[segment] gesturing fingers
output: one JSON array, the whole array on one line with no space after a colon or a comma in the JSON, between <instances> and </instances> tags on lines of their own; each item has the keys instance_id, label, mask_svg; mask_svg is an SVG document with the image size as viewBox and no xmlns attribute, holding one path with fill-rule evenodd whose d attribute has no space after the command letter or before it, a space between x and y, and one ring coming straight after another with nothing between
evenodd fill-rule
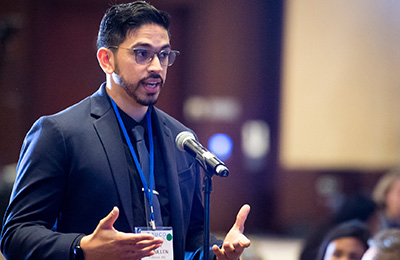
<instances>
[{"instance_id":1,"label":"gesturing fingers","mask_svg":"<svg viewBox=\"0 0 400 260\"><path fill-rule=\"evenodd\" d=\"M154 245L158 246L162 244L164 239L155 237L153 236L154 235L142 233L144 234L136 234L124 233L120 232L118 238L120 245L128 246L132 248L139 249L143 249L148 247L152 247Z\"/></svg>"},{"instance_id":2,"label":"gesturing fingers","mask_svg":"<svg viewBox=\"0 0 400 260\"><path fill-rule=\"evenodd\" d=\"M156 238L152 235L148 234L134 234L120 233L116 243L117 243L116 248L118 248L120 255L128 256L132 259L138 259L149 256L154 255L154 251L162 245L163 241L161 238Z\"/></svg>"},{"instance_id":3,"label":"gesturing fingers","mask_svg":"<svg viewBox=\"0 0 400 260\"><path fill-rule=\"evenodd\" d=\"M240 232L243 232L244 230L244 225L248 215L250 211L250 206L247 204L246 204L242 206L237 215L236 220L234 226L240 230Z\"/></svg>"},{"instance_id":4,"label":"gesturing fingers","mask_svg":"<svg viewBox=\"0 0 400 260\"><path fill-rule=\"evenodd\" d=\"M214 245L212 249L218 260L237 260L243 252L245 248L249 246L247 243L243 244L238 240L232 243L226 242L224 242L222 248L220 248L216 245Z\"/></svg>"},{"instance_id":5,"label":"gesturing fingers","mask_svg":"<svg viewBox=\"0 0 400 260\"><path fill-rule=\"evenodd\" d=\"M217 258L218 259L222 259L223 255L223 251L216 245L213 245L212 249L214 253Z\"/></svg>"},{"instance_id":6,"label":"gesturing fingers","mask_svg":"<svg viewBox=\"0 0 400 260\"><path fill-rule=\"evenodd\" d=\"M223 248L224 253L227 257L229 259L238 259L240 255L240 253L236 252L235 248L232 244L228 243L224 243Z\"/></svg>"}]
</instances>

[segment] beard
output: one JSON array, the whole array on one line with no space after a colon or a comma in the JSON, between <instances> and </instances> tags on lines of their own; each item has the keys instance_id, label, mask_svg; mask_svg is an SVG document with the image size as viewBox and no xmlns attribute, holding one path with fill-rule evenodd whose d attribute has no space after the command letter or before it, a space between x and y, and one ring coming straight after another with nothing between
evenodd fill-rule
<instances>
[{"instance_id":1,"label":"beard","mask_svg":"<svg viewBox=\"0 0 400 260\"><path fill-rule=\"evenodd\" d=\"M141 80L136 84L131 83L126 80L123 76L119 76L119 84L125 91L129 96L139 104L144 106L148 106L155 105L157 102L159 93L141 95L140 92L140 88L144 81L150 78L154 78L161 79L160 86L159 85L160 91L163 86L164 82L161 76L157 74L151 74L151 75ZM119 74L119 69L117 65L115 68L115 72L118 76Z\"/></svg>"}]
</instances>

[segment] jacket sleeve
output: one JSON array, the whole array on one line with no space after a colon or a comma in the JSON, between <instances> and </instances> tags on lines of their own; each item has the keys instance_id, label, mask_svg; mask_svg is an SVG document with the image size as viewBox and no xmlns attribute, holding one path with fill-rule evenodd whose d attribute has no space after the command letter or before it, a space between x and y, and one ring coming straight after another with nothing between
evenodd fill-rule
<instances>
[{"instance_id":1,"label":"jacket sleeve","mask_svg":"<svg viewBox=\"0 0 400 260\"><path fill-rule=\"evenodd\" d=\"M42 117L33 126L25 138L17 167L17 174L10 200L4 219L3 228L1 236L1 250L7 259L71 259L71 248L74 242L81 234L64 234L55 231L60 209L68 173L67 167L68 159L64 137L52 119L47 117Z\"/></svg>"}]
</instances>

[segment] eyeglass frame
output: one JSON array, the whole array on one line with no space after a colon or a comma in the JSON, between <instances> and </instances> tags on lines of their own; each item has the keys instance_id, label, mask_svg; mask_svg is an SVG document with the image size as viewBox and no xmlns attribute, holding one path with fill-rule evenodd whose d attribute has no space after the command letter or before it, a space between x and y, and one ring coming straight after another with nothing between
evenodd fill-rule
<instances>
[{"instance_id":1,"label":"eyeglass frame","mask_svg":"<svg viewBox=\"0 0 400 260\"><path fill-rule=\"evenodd\" d=\"M168 57L167 58L167 65L163 64L161 57L160 59L160 54L164 52L168 52L168 50L163 49L159 51L152 51L152 53L148 59L147 59L143 62L138 62L138 60L137 51L144 50L149 51L145 48L130 48L115 46L110 46L106 48L113 49L123 49L133 51L135 58L136 63L140 64L141 65L145 65L150 64L153 60L155 55L157 55L161 65L165 67L167 67L172 66L175 61L177 55L181 54L180 53L179 51L175 50L169 50L169 53L167 53ZM171 53L175 54L174 59L169 65L170 57Z\"/></svg>"}]
</instances>

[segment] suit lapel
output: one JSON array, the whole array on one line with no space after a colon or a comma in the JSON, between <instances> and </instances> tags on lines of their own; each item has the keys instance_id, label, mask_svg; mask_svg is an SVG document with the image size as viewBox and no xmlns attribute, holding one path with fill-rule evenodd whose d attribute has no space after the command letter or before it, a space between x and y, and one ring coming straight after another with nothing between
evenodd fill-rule
<instances>
[{"instance_id":1,"label":"suit lapel","mask_svg":"<svg viewBox=\"0 0 400 260\"><path fill-rule=\"evenodd\" d=\"M103 87L103 85L99 92L101 94L92 96L92 115L99 118L94 121L94 126L101 142L102 142L105 152L109 161L110 168L119 194L122 206L122 210L125 214L131 230L133 233L133 228L132 195L130 191L130 182L127 161L120 158L126 158L124 152L122 140L120 136L120 132L116 118Z\"/></svg>"},{"instance_id":2,"label":"suit lapel","mask_svg":"<svg viewBox=\"0 0 400 260\"><path fill-rule=\"evenodd\" d=\"M166 170L168 185L169 199L171 216L170 217L174 233L174 242L175 248L182 248L184 241L183 233L184 233L183 213L183 209L179 184L178 171L175 163L176 161L175 150L172 148L175 147L175 141L173 136L163 117L158 113L155 107L154 112L157 124L157 129L160 140L162 152L164 159Z\"/></svg>"},{"instance_id":3,"label":"suit lapel","mask_svg":"<svg viewBox=\"0 0 400 260\"><path fill-rule=\"evenodd\" d=\"M127 161L120 158L125 158L123 146L123 142L120 136L120 132L116 118L109 101L103 85L92 97L92 116L99 119L94 121L94 126L102 143L109 162L110 167L121 201L123 210L133 233L133 226L132 195L130 191L130 182ZM184 235L183 210L182 205L177 166L176 167L175 142L174 137L163 116L158 113L156 107L154 110L155 117L156 129L160 138L160 142L166 170L168 185L171 218L171 222L174 232L174 242L175 248L182 248L185 240Z\"/></svg>"}]
</instances>

